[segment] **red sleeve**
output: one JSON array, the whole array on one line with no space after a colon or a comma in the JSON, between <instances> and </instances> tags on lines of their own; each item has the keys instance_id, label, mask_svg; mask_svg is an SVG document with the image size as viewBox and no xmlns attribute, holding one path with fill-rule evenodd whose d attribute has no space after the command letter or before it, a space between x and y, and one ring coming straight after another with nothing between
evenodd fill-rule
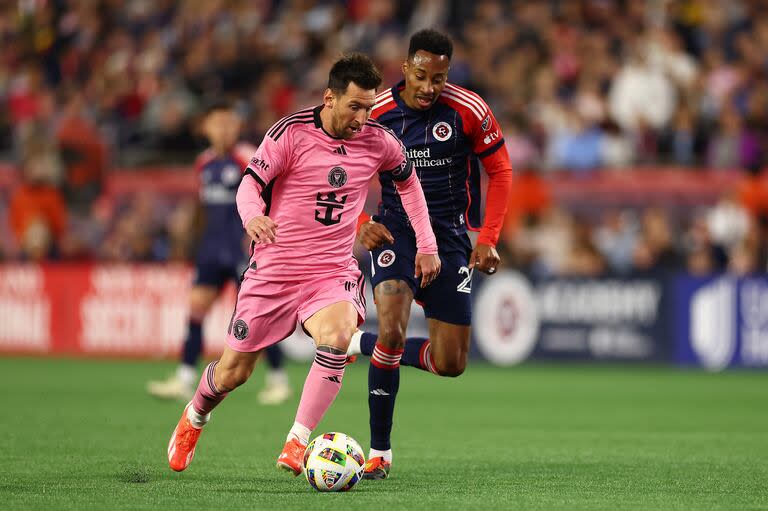
<instances>
[{"instance_id":1,"label":"red sleeve","mask_svg":"<svg viewBox=\"0 0 768 511\"><path fill-rule=\"evenodd\" d=\"M486 103L478 94L458 86L448 83L441 95L441 99L447 103L461 115L464 133L470 141L472 150L478 157L482 159L496 151L503 145L503 135L498 122Z\"/></svg>"},{"instance_id":2,"label":"red sleeve","mask_svg":"<svg viewBox=\"0 0 768 511\"><path fill-rule=\"evenodd\" d=\"M486 201L484 221L477 243L495 246L498 240L504 221L512 185L512 168L506 147L503 143L500 148L481 160L489 178L486 195Z\"/></svg>"},{"instance_id":3,"label":"red sleeve","mask_svg":"<svg viewBox=\"0 0 768 511\"><path fill-rule=\"evenodd\" d=\"M361 211L361 212L358 218L356 228L356 233L359 233L360 227L364 224L371 220L371 216L367 213L365 211Z\"/></svg>"},{"instance_id":4,"label":"red sleeve","mask_svg":"<svg viewBox=\"0 0 768 511\"><path fill-rule=\"evenodd\" d=\"M449 83L441 95L441 99L453 107L461 116L464 134L469 139L472 150L480 159L489 176L486 200L485 219L477 242L495 246L502 228L512 181L512 169L499 123L484 100L476 93Z\"/></svg>"},{"instance_id":5,"label":"red sleeve","mask_svg":"<svg viewBox=\"0 0 768 511\"><path fill-rule=\"evenodd\" d=\"M484 220L477 243L496 246L503 225L512 183L512 168L499 123L486 103L480 96L468 90L450 84L445 87L451 99L460 105L465 134L471 142L473 152L479 157L489 177L486 198Z\"/></svg>"}]
</instances>

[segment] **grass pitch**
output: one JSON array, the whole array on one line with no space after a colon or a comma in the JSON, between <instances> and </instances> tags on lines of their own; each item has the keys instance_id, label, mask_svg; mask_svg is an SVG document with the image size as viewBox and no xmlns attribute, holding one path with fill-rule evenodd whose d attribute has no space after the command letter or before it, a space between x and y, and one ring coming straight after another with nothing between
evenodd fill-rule
<instances>
[{"instance_id":1,"label":"grass pitch","mask_svg":"<svg viewBox=\"0 0 768 511\"><path fill-rule=\"evenodd\" d=\"M768 373L744 372L716 374L661 368L571 365L529 365L505 370L476 363L459 379L442 379L408 368L403 368L393 441L395 450L392 478L385 481L364 481L347 494L316 494L303 478L292 478L273 466L293 417L308 365L288 366L297 396L277 408L257 405L256 394L263 380L263 366L218 408L202 436L192 467L177 475L166 466L166 444L184 405L153 400L143 392L146 380L169 374L174 365L167 363L0 358L0 380L4 389L0 419L0 500L2 509L321 509L566 509L768 509ZM367 360L348 367L342 392L316 433L333 430L347 432L368 449Z\"/></svg>"}]
</instances>

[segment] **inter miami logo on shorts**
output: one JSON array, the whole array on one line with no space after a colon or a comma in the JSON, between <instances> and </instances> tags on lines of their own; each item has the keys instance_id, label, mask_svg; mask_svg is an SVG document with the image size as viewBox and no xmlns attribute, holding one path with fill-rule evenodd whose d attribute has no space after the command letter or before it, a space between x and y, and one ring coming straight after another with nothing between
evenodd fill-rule
<instances>
[{"instance_id":1,"label":"inter miami logo on shorts","mask_svg":"<svg viewBox=\"0 0 768 511\"><path fill-rule=\"evenodd\" d=\"M247 323L243 319L239 319L234 322L233 328L233 333L234 337L238 340L244 340L248 336L249 330Z\"/></svg>"},{"instance_id":2,"label":"inter miami logo on shorts","mask_svg":"<svg viewBox=\"0 0 768 511\"><path fill-rule=\"evenodd\" d=\"M451 127L447 122L441 121L434 125L432 132L435 139L442 142L447 140L452 136L452 131Z\"/></svg>"},{"instance_id":3,"label":"inter miami logo on shorts","mask_svg":"<svg viewBox=\"0 0 768 511\"><path fill-rule=\"evenodd\" d=\"M395 253L391 250L385 250L380 253L379 257L377 258L377 262L378 266L383 267L388 267L392 265L396 258Z\"/></svg>"},{"instance_id":4,"label":"inter miami logo on shorts","mask_svg":"<svg viewBox=\"0 0 768 511\"><path fill-rule=\"evenodd\" d=\"M347 174L345 170L341 167L337 166L337 167L332 168L328 175L328 180L329 184L335 188L339 188L343 186L347 181Z\"/></svg>"}]
</instances>

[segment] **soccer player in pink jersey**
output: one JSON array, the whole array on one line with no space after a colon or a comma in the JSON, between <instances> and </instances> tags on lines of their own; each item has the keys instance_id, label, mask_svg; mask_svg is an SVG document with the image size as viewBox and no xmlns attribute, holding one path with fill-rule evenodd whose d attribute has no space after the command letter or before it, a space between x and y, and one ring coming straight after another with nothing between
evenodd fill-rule
<instances>
[{"instance_id":1,"label":"soccer player in pink jersey","mask_svg":"<svg viewBox=\"0 0 768 511\"><path fill-rule=\"evenodd\" d=\"M363 278L352 253L358 215L362 212L370 180L379 173L391 174L416 235L415 276L425 288L440 272L440 262L423 192L402 144L390 130L369 119L382 78L368 57L353 53L336 61L329 74L329 81L320 106L298 112L277 122L268 132L248 166L237 193L237 206L246 231L253 240L249 269L245 272L228 331L227 345L220 359L207 366L192 400L186 407L168 445L169 466L179 472L189 467L203 426L209 421L212 410L233 390L247 381L262 350L290 336L298 321L316 343L316 355L306 380L294 422L276 466L298 476L302 469L302 457L311 433L338 394L342 381L350 338L364 318Z\"/></svg>"}]
</instances>

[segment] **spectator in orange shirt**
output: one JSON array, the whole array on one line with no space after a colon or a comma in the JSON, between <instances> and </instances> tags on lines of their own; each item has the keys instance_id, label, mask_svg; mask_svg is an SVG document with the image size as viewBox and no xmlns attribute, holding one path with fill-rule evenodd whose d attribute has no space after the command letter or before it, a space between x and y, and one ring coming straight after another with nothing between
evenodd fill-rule
<instances>
[{"instance_id":1,"label":"spectator in orange shirt","mask_svg":"<svg viewBox=\"0 0 768 511\"><path fill-rule=\"evenodd\" d=\"M38 261L55 255L58 247L65 234L67 223L67 210L60 190L53 184L56 162L52 153L37 152L27 157L22 170L22 183L13 191L9 206L9 218L10 226L23 258Z\"/></svg>"},{"instance_id":2,"label":"spectator in orange shirt","mask_svg":"<svg viewBox=\"0 0 768 511\"><path fill-rule=\"evenodd\" d=\"M97 127L88 117L85 110L84 98L80 92L74 91L69 93L63 113L56 130L56 137L62 157L64 168L63 188L68 205L73 211L86 216L90 213L92 203L98 198L101 192L107 159L106 146Z\"/></svg>"}]
</instances>

